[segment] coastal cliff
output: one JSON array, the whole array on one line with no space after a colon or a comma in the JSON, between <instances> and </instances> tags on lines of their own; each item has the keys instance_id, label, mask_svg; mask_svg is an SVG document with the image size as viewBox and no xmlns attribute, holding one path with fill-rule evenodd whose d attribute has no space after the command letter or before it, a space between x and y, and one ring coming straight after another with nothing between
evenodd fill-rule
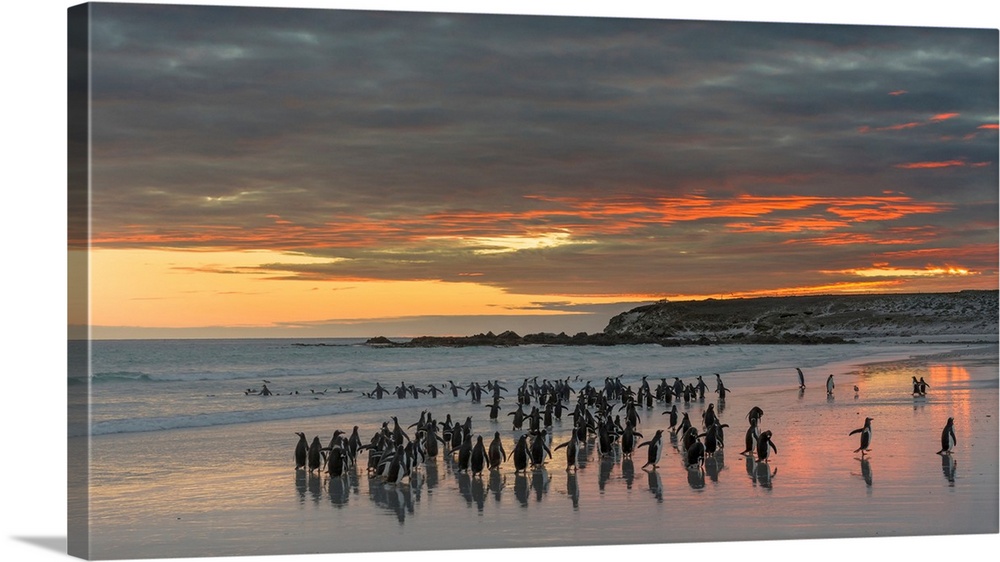
<instances>
[{"instance_id":1,"label":"coastal cliff","mask_svg":"<svg viewBox=\"0 0 1000 562\"><path fill-rule=\"evenodd\" d=\"M670 302L664 301L636 308L613 317L605 329L604 334L618 337L708 339L714 342L740 341L749 342L792 341L797 338L838 338L994 334L998 334L998 291L962 291L954 293L800 296Z\"/></svg>"},{"instance_id":2,"label":"coastal cliff","mask_svg":"<svg viewBox=\"0 0 1000 562\"><path fill-rule=\"evenodd\" d=\"M668 302L664 301L638 307L613 317L602 332L567 334L537 333L522 336L511 331L460 336L422 336L401 343L381 336L368 339L366 345L380 347L445 347L547 345L616 345L657 344L666 346L705 345L732 343L759 344L803 344L848 343L858 338L957 335L965 336L996 335L1000 326L1000 302L997 291L970 291L950 293L798 296Z\"/></svg>"}]
</instances>

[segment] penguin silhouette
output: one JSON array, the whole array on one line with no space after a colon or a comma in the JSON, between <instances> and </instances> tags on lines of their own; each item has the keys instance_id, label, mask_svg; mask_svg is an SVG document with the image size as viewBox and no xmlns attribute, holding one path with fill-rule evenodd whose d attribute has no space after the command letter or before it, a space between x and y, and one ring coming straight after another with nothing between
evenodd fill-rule
<instances>
[{"instance_id":1,"label":"penguin silhouette","mask_svg":"<svg viewBox=\"0 0 1000 562\"><path fill-rule=\"evenodd\" d=\"M870 450L870 447L872 435L871 422L874 418L866 417L863 427L851 431L849 435L852 435L860 433L860 447L853 451L856 453L860 451L863 457L866 451Z\"/></svg>"},{"instance_id":2,"label":"penguin silhouette","mask_svg":"<svg viewBox=\"0 0 1000 562\"><path fill-rule=\"evenodd\" d=\"M957 443L954 430L954 421L953 417L949 417L941 434L941 450L939 450L937 454L946 455L950 455Z\"/></svg>"}]
</instances>

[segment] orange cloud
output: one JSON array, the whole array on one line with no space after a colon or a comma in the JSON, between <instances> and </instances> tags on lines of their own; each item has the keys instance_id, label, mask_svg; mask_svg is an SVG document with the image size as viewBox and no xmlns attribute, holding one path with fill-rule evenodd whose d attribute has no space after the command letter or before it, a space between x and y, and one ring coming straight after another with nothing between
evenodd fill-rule
<instances>
[{"instance_id":1,"label":"orange cloud","mask_svg":"<svg viewBox=\"0 0 1000 562\"><path fill-rule=\"evenodd\" d=\"M146 227L139 225L94 234L92 242L97 247L144 247L208 249L232 249L251 248L281 251L303 251L322 248L383 248L403 246L414 248L467 247L478 240L533 239L551 237L553 232L564 232L568 243L578 243L588 237L604 235L625 235L644 229L664 227L681 222L722 220L732 232L785 232L828 231L847 228L854 224L876 221L889 221L915 214L933 214L949 209L947 204L919 202L902 195L886 195L865 197L777 196L742 195L734 198L714 198L703 195L680 197L627 197L593 198L529 196L533 208L515 211L448 210L430 213L373 217L360 214L331 216L322 224L299 224L271 214L258 225L196 225L181 227Z\"/></svg>"},{"instance_id":2,"label":"orange cloud","mask_svg":"<svg viewBox=\"0 0 1000 562\"><path fill-rule=\"evenodd\" d=\"M1000 125L996 124L997 123L994 123L990 124L983 124L976 128L980 129L991 130L996 130L1000 129Z\"/></svg>"},{"instance_id":3,"label":"orange cloud","mask_svg":"<svg viewBox=\"0 0 1000 562\"><path fill-rule=\"evenodd\" d=\"M863 126L859 128L859 132L863 134L873 131L896 131L910 129L920 127L958 117L961 114L954 112L936 114L932 116L926 121L921 122L917 121L872 128L869 126Z\"/></svg>"},{"instance_id":4,"label":"orange cloud","mask_svg":"<svg viewBox=\"0 0 1000 562\"><path fill-rule=\"evenodd\" d=\"M936 115L930 118L930 122L938 122L954 118L961 114L954 112L949 113L944 113Z\"/></svg>"},{"instance_id":5,"label":"orange cloud","mask_svg":"<svg viewBox=\"0 0 1000 562\"><path fill-rule=\"evenodd\" d=\"M894 90L896 91L889 92L888 96L889 95L894 96L898 96L903 95L909 93L905 90Z\"/></svg>"},{"instance_id":6,"label":"orange cloud","mask_svg":"<svg viewBox=\"0 0 1000 562\"><path fill-rule=\"evenodd\" d=\"M886 264L876 264L871 267L849 269L837 271L824 271L824 273L853 275L861 277L884 278L940 277L977 275L978 273L963 267L949 265L943 266L928 265L923 268L911 268L891 267Z\"/></svg>"},{"instance_id":7,"label":"orange cloud","mask_svg":"<svg viewBox=\"0 0 1000 562\"><path fill-rule=\"evenodd\" d=\"M937 161L919 162L899 164L895 165L896 168L909 169L932 169L952 167L961 167L966 165L965 161L957 160L948 160L946 161Z\"/></svg>"}]
</instances>

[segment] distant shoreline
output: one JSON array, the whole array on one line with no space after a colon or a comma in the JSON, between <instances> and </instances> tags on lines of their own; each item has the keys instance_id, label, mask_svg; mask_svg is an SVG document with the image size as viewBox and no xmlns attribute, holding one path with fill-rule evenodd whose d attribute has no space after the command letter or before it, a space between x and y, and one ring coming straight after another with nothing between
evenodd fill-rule
<instances>
[{"instance_id":1,"label":"distant shoreline","mask_svg":"<svg viewBox=\"0 0 1000 562\"><path fill-rule=\"evenodd\" d=\"M510 330L495 334L490 332L467 336L422 336L401 343L382 336L370 338L365 345L389 347L449 347L547 345L584 345L597 346L654 344L668 347L729 344L849 344L865 338L903 337L916 338L947 335L996 336L1000 331L1000 291L967 290L953 293L801 296L671 302L666 300L638 307L611 318L603 332L590 334L581 332L571 336L565 333L535 333L522 336Z\"/></svg>"},{"instance_id":2,"label":"distant shoreline","mask_svg":"<svg viewBox=\"0 0 1000 562\"><path fill-rule=\"evenodd\" d=\"M572 336L565 334L538 333L521 336L511 331L506 331L499 334L488 333L465 336L424 336L416 337L404 342L395 341L383 336L372 337L364 343L371 347L428 348L433 347L474 347L479 346L502 347L512 347L526 345L595 346L641 345L655 344L666 347L699 346L726 344L847 344L856 342L837 336L788 334L760 336L734 337L722 339L703 336L697 338L653 337L581 332Z\"/></svg>"}]
</instances>

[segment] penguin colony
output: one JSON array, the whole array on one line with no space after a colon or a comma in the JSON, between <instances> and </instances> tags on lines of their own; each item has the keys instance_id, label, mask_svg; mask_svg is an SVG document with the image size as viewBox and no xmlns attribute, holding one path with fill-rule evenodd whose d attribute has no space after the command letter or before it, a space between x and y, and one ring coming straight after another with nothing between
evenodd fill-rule
<instances>
[{"instance_id":1,"label":"penguin colony","mask_svg":"<svg viewBox=\"0 0 1000 562\"><path fill-rule=\"evenodd\" d=\"M690 480L704 474L706 460L720 455L725 445L724 430L730 426L720 420L727 391L719 374L715 374L719 409L712 402L704 409L701 420L692 421L687 412L679 412L676 404L703 401L709 387L699 375L694 383L686 384L677 376L671 383L664 378L653 388L644 375L637 391L623 385L619 377L606 377L600 389L588 381L579 390L572 388L569 379L538 382L538 378L526 379L516 390L516 407L506 415L517 438L506 448L498 430L487 436L476 432L471 416L458 423L448 414L440 421L425 409L418 420L404 428L396 416L390 416L374 434L363 439L355 425L349 435L338 428L325 446L317 435L310 441L300 432L294 450L295 469L344 479L363 464L368 477L389 484L406 484L426 462L441 455L455 472L476 478L512 463L516 475L544 467L561 449L566 471L574 472L591 449L601 462L642 461L641 468L649 473L661 467L666 448L676 449ZM747 472L766 487L775 473L767 464L778 451L773 431L763 428L764 411L755 405L745 416L747 426L741 455L747 459ZM400 399L449 392L456 398L461 390L477 405L486 393L490 398L489 419L495 423L500 422L500 402L508 390L496 380L462 386L450 381L448 387L424 389L403 383L392 392ZM667 428L640 432L641 411L653 409L655 404L666 406ZM864 457L872 450L872 417L866 417L863 427L852 430L846 436L859 435L859 447L852 451ZM564 416L572 419L573 430L568 441L552 446L552 425ZM951 455L956 443L953 418L949 418L940 436L941 448L936 454ZM360 396L379 400L390 393L377 382L375 389ZM925 396L929 384L913 377L913 395ZM827 395L834 393L833 374L826 379ZM800 393L805 389L805 375L797 368Z\"/></svg>"}]
</instances>

